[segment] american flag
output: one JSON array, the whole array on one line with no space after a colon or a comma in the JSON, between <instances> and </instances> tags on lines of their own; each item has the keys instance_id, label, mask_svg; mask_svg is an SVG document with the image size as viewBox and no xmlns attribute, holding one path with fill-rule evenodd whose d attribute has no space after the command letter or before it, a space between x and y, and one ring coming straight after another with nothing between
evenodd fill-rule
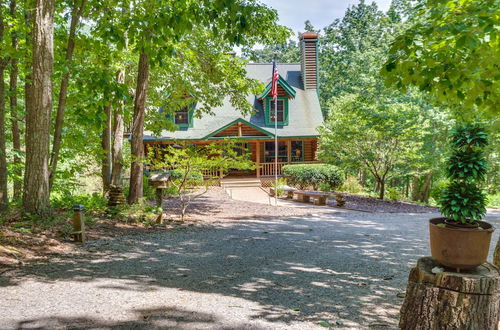
<instances>
[{"instance_id":1,"label":"american flag","mask_svg":"<svg viewBox=\"0 0 500 330\"><path fill-rule=\"evenodd\" d=\"M272 85L271 92L271 96L272 96L274 101L278 100L277 99L278 93L277 88L277 84L279 77L278 69L277 68L276 62L274 59L273 64Z\"/></svg>"}]
</instances>

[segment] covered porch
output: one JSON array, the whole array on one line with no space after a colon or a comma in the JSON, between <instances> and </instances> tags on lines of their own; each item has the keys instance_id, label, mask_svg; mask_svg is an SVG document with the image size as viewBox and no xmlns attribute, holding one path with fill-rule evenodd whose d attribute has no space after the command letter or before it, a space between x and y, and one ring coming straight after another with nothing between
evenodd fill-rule
<instances>
[{"instance_id":1,"label":"covered porch","mask_svg":"<svg viewBox=\"0 0 500 330\"><path fill-rule=\"evenodd\" d=\"M233 170L226 174L226 177L250 177L259 178L274 177L276 170L275 161L276 157L275 152L275 140L271 138L262 138L258 139L242 139L240 152L249 154L250 159L255 163L257 169L251 170ZM283 165L294 164L318 163L317 156L317 151L318 145L316 137L307 137L303 138L278 138L277 175L281 176ZM151 148L155 148L174 144L170 141L155 141L146 144L146 152ZM206 176L222 177L222 173L217 169L207 170ZM204 140L197 141L189 141L189 143L201 145L206 145L218 141Z\"/></svg>"}]
</instances>

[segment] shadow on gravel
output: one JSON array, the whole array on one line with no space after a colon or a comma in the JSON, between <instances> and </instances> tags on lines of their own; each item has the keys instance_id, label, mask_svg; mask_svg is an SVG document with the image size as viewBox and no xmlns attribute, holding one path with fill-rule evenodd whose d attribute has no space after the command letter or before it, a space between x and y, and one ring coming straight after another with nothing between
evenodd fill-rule
<instances>
[{"instance_id":1,"label":"shadow on gravel","mask_svg":"<svg viewBox=\"0 0 500 330\"><path fill-rule=\"evenodd\" d=\"M52 283L56 281L95 282L95 290L114 290L118 296L121 291L153 291L170 288L192 292L242 298L257 303L260 309L250 312L252 318L276 322L309 321L315 323L325 320L336 326L353 324L365 327L373 325L393 326L397 323L399 308L402 301L400 294L405 288L409 268L418 257L426 254L427 244L420 239L426 224L407 226L403 232L397 222L387 223L335 212L333 216L325 213L313 218L291 218L268 221L245 221L221 225L212 229L194 228L159 232L148 235L96 240L85 244L87 254L76 257L59 258L45 264L34 264L24 270L10 273L0 279L0 286L14 286L28 276L38 281ZM155 320L167 322L178 314L181 322L212 322L213 315L201 315L181 310L167 309L158 311L152 310L138 311L138 320L112 325L121 328L140 327L146 314ZM65 324L82 324L95 320L55 318L25 322L61 322ZM103 279L113 279L113 285L96 283Z\"/></svg>"},{"instance_id":2,"label":"shadow on gravel","mask_svg":"<svg viewBox=\"0 0 500 330\"><path fill-rule=\"evenodd\" d=\"M97 329L139 329L150 328L159 329L192 327L196 328L217 327L217 329L234 329L242 326L237 324L229 328L221 324L213 315L171 307L159 308L134 310L135 314L135 318L131 320L119 321L106 321L98 317L93 318L87 317L50 317L34 319L29 319L18 323L16 329Z\"/></svg>"}]
</instances>

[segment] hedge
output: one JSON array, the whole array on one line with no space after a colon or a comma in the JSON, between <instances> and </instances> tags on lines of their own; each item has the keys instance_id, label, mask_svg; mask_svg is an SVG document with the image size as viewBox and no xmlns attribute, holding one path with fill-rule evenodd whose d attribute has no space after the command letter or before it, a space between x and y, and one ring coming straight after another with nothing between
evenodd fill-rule
<instances>
[{"instance_id":1,"label":"hedge","mask_svg":"<svg viewBox=\"0 0 500 330\"><path fill-rule=\"evenodd\" d=\"M312 186L315 190L322 185L327 186L330 190L334 190L343 184L343 174L341 170L335 166L326 164L295 164L293 165L287 165L283 166L282 173L283 177L287 180L288 184L299 187L300 189L304 189L305 187Z\"/></svg>"}]
</instances>

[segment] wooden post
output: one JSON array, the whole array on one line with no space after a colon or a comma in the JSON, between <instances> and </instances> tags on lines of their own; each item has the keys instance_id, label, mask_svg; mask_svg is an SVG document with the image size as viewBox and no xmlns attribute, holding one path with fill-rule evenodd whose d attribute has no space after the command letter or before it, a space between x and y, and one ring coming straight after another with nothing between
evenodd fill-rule
<instances>
[{"instance_id":1,"label":"wooden post","mask_svg":"<svg viewBox=\"0 0 500 330\"><path fill-rule=\"evenodd\" d=\"M257 164L256 174L257 178L260 178L261 174L260 163L261 158L260 142L258 141L254 143L256 143L256 166Z\"/></svg>"},{"instance_id":2,"label":"wooden post","mask_svg":"<svg viewBox=\"0 0 500 330\"><path fill-rule=\"evenodd\" d=\"M291 162L291 140L288 140L286 141L287 145L287 163L290 164Z\"/></svg>"},{"instance_id":3,"label":"wooden post","mask_svg":"<svg viewBox=\"0 0 500 330\"><path fill-rule=\"evenodd\" d=\"M405 300L402 306L399 327L403 329L428 329L432 330L445 329L498 329L500 318L500 270L493 265L486 263L472 270L459 273L445 271L436 273L431 272L436 267L441 267L431 256L418 259L417 266L410 271Z\"/></svg>"},{"instance_id":4,"label":"wooden post","mask_svg":"<svg viewBox=\"0 0 500 330\"><path fill-rule=\"evenodd\" d=\"M75 242L77 242L84 243L86 239L85 234L85 228L83 214L83 205L74 205L74 211L72 219L73 225L73 232L71 233L74 238Z\"/></svg>"}]
</instances>

